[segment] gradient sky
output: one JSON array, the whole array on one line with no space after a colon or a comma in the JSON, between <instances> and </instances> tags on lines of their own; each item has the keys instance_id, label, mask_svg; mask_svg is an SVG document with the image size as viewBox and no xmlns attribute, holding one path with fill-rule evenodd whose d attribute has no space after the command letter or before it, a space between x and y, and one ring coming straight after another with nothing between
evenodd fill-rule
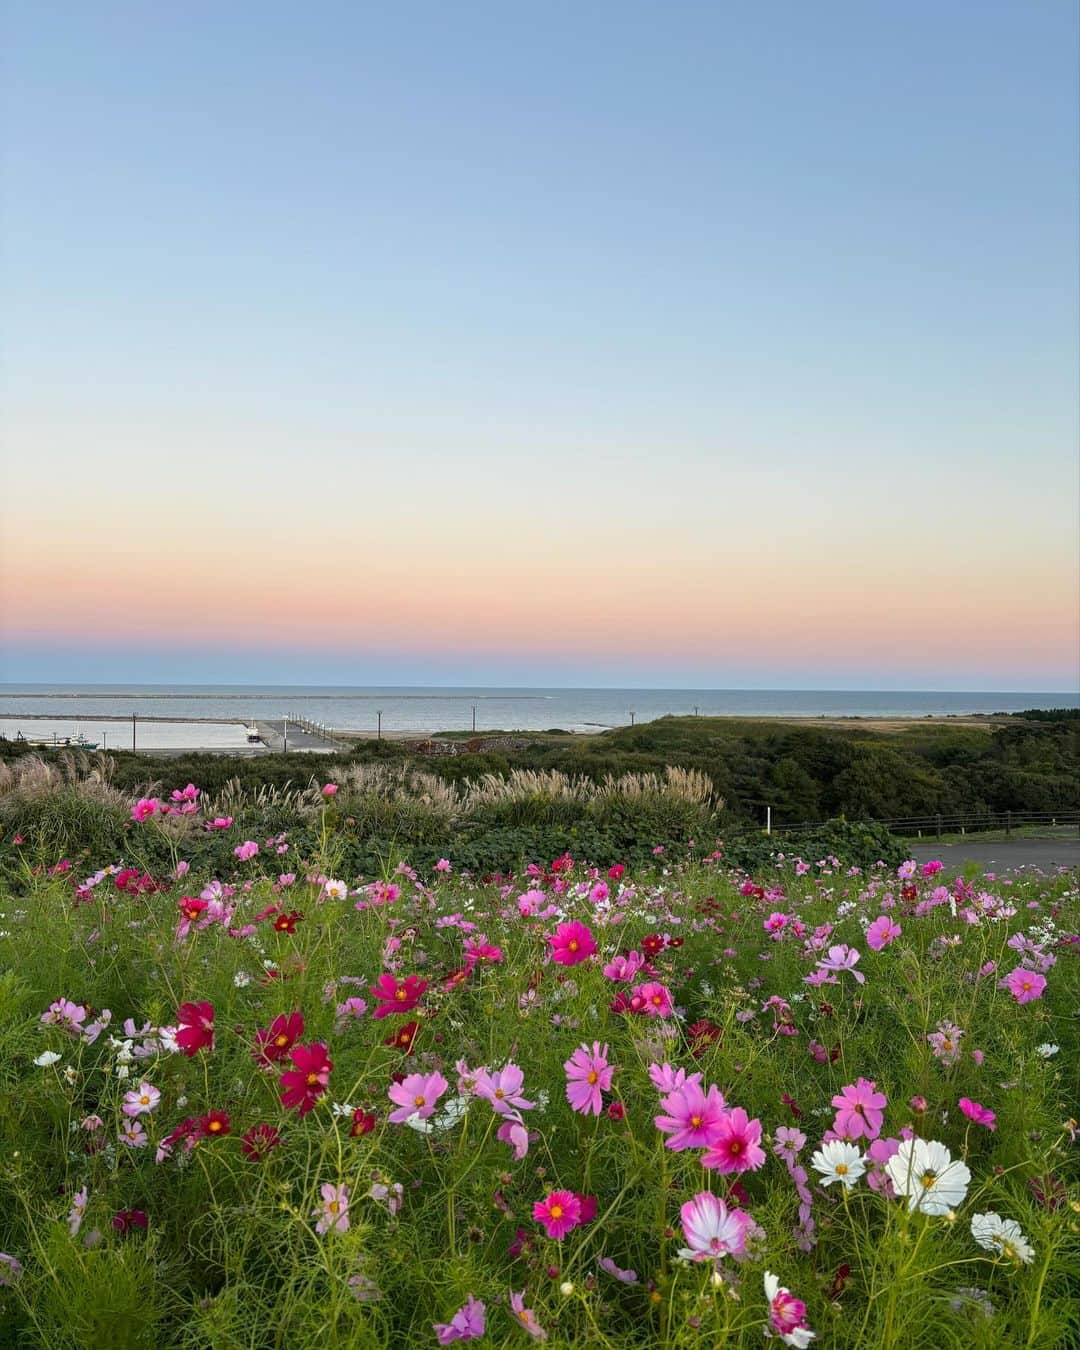
<instances>
[{"instance_id":1,"label":"gradient sky","mask_svg":"<svg viewBox=\"0 0 1080 1350\"><path fill-rule=\"evenodd\" d=\"M0 483L0 680L163 680L1074 690L1080 648L1077 6L1052 0L1006 3L552 3L130 3L10 0L3 23L3 468Z\"/></svg>"}]
</instances>

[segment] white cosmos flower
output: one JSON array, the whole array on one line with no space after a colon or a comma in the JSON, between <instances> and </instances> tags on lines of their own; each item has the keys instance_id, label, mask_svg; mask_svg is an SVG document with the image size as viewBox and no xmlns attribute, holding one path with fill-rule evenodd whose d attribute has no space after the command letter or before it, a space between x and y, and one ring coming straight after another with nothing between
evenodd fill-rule
<instances>
[{"instance_id":1,"label":"white cosmos flower","mask_svg":"<svg viewBox=\"0 0 1080 1350\"><path fill-rule=\"evenodd\" d=\"M939 1142L914 1139L902 1141L896 1154L886 1163L886 1172L898 1196L907 1196L909 1211L918 1211L931 1215L944 1215L962 1204L971 1178L970 1171L962 1161L953 1159L948 1149Z\"/></svg>"},{"instance_id":2,"label":"white cosmos flower","mask_svg":"<svg viewBox=\"0 0 1080 1350\"><path fill-rule=\"evenodd\" d=\"M59 1053L51 1051L44 1051L37 1057L33 1061L35 1065L42 1067L49 1067L58 1062L62 1058Z\"/></svg>"},{"instance_id":3,"label":"white cosmos flower","mask_svg":"<svg viewBox=\"0 0 1080 1350\"><path fill-rule=\"evenodd\" d=\"M823 1143L820 1149L812 1155L811 1166L822 1176L821 1185L826 1186L838 1181L847 1189L852 1188L866 1171L864 1156L857 1146L847 1141L836 1140Z\"/></svg>"},{"instance_id":4,"label":"white cosmos flower","mask_svg":"<svg viewBox=\"0 0 1080 1350\"><path fill-rule=\"evenodd\" d=\"M1028 1243L1016 1221L1002 1218L994 1212L972 1215L971 1230L973 1238L981 1247L1029 1265L1035 1255L1032 1246Z\"/></svg>"},{"instance_id":5,"label":"white cosmos flower","mask_svg":"<svg viewBox=\"0 0 1080 1350\"><path fill-rule=\"evenodd\" d=\"M1036 1047L1035 1053L1045 1059L1049 1059L1058 1053L1060 1048L1057 1044L1049 1043L1043 1043Z\"/></svg>"}]
</instances>

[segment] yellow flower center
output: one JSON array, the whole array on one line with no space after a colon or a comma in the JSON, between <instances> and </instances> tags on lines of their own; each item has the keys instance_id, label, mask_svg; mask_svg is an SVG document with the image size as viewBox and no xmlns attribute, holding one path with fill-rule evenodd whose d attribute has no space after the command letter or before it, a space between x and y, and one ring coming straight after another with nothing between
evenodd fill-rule
<instances>
[{"instance_id":1,"label":"yellow flower center","mask_svg":"<svg viewBox=\"0 0 1080 1350\"><path fill-rule=\"evenodd\" d=\"M557 1219L561 1218L563 1214L563 1210L561 1206L557 1204L550 1206L550 1218Z\"/></svg>"},{"instance_id":2,"label":"yellow flower center","mask_svg":"<svg viewBox=\"0 0 1080 1350\"><path fill-rule=\"evenodd\" d=\"M415 1095L414 1098L414 1104L418 1107L422 1107L425 1103L425 1099L423 1095Z\"/></svg>"},{"instance_id":3,"label":"yellow flower center","mask_svg":"<svg viewBox=\"0 0 1080 1350\"><path fill-rule=\"evenodd\" d=\"M849 1168L847 1164L836 1164L835 1170L838 1176L846 1176L849 1172Z\"/></svg>"},{"instance_id":4,"label":"yellow flower center","mask_svg":"<svg viewBox=\"0 0 1080 1350\"><path fill-rule=\"evenodd\" d=\"M319 1079L317 1073L309 1073L307 1076L306 1081L308 1085L314 1085L318 1083Z\"/></svg>"},{"instance_id":5,"label":"yellow flower center","mask_svg":"<svg viewBox=\"0 0 1080 1350\"><path fill-rule=\"evenodd\" d=\"M595 1084L598 1080L598 1075L594 1070L589 1072L587 1080L589 1084Z\"/></svg>"},{"instance_id":6,"label":"yellow flower center","mask_svg":"<svg viewBox=\"0 0 1080 1350\"><path fill-rule=\"evenodd\" d=\"M691 1125L695 1128L699 1128L702 1123L702 1116L696 1115L691 1117Z\"/></svg>"},{"instance_id":7,"label":"yellow flower center","mask_svg":"<svg viewBox=\"0 0 1080 1350\"><path fill-rule=\"evenodd\" d=\"M571 940L568 944L568 948L571 952L575 952L579 949L579 945L577 940Z\"/></svg>"},{"instance_id":8,"label":"yellow flower center","mask_svg":"<svg viewBox=\"0 0 1080 1350\"><path fill-rule=\"evenodd\" d=\"M928 1169L922 1175L920 1179L920 1183L923 1188L929 1189L936 1183L937 1175L933 1170Z\"/></svg>"},{"instance_id":9,"label":"yellow flower center","mask_svg":"<svg viewBox=\"0 0 1080 1350\"><path fill-rule=\"evenodd\" d=\"M287 1035L282 1033L275 1038L274 1045L281 1047L287 1045L289 1039Z\"/></svg>"}]
</instances>

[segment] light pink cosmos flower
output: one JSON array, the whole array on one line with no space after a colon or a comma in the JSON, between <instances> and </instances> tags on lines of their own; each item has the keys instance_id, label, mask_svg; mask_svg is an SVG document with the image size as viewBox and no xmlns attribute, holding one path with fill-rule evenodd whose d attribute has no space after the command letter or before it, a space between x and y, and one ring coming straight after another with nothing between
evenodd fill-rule
<instances>
[{"instance_id":1,"label":"light pink cosmos flower","mask_svg":"<svg viewBox=\"0 0 1080 1350\"><path fill-rule=\"evenodd\" d=\"M160 1091L147 1081L143 1081L137 1090L130 1091L125 1094L122 1106L122 1111L126 1116L134 1118L146 1113L152 1112L159 1103L161 1095Z\"/></svg>"},{"instance_id":2,"label":"light pink cosmos flower","mask_svg":"<svg viewBox=\"0 0 1080 1350\"><path fill-rule=\"evenodd\" d=\"M607 1061L608 1045L594 1042L591 1051L587 1044L580 1045L563 1065L567 1078L566 1097L572 1108L579 1113L599 1115L603 1107L602 1093L611 1089L614 1068Z\"/></svg>"},{"instance_id":3,"label":"light pink cosmos flower","mask_svg":"<svg viewBox=\"0 0 1080 1350\"><path fill-rule=\"evenodd\" d=\"M826 958L819 959L818 965L820 969L840 974L845 971L849 971L859 984L864 984L865 976L855 967L859 960L861 955L858 950L850 947L846 944L838 944L829 947Z\"/></svg>"},{"instance_id":4,"label":"light pink cosmos flower","mask_svg":"<svg viewBox=\"0 0 1080 1350\"><path fill-rule=\"evenodd\" d=\"M856 1084L843 1087L840 1093L832 1098L832 1104L838 1109L832 1130L841 1138L854 1140L864 1136L869 1140L876 1139L880 1134L883 1121L883 1111L887 1104L886 1096L876 1090L876 1082L859 1077Z\"/></svg>"},{"instance_id":5,"label":"light pink cosmos flower","mask_svg":"<svg viewBox=\"0 0 1080 1350\"><path fill-rule=\"evenodd\" d=\"M235 847L233 851L238 860L243 862L249 860L258 854L259 850L259 845L254 841L248 840Z\"/></svg>"},{"instance_id":6,"label":"light pink cosmos flower","mask_svg":"<svg viewBox=\"0 0 1080 1350\"><path fill-rule=\"evenodd\" d=\"M661 983L653 981L640 984L631 991L632 997L637 995L642 1001L642 1009L647 1016L665 1018L672 1016L674 1012L674 1006L671 994L667 987Z\"/></svg>"},{"instance_id":7,"label":"light pink cosmos flower","mask_svg":"<svg viewBox=\"0 0 1080 1350\"><path fill-rule=\"evenodd\" d=\"M436 1070L429 1074L415 1073L406 1076L401 1083L393 1083L387 1091L391 1101L397 1104L398 1109L390 1113L387 1119L393 1123L402 1123L415 1114L424 1119L432 1115L439 1100L449 1087L448 1081Z\"/></svg>"},{"instance_id":8,"label":"light pink cosmos flower","mask_svg":"<svg viewBox=\"0 0 1080 1350\"><path fill-rule=\"evenodd\" d=\"M739 1209L728 1210L724 1202L709 1192L702 1192L681 1206L680 1216L688 1247L680 1250L679 1255L685 1259L700 1262L708 1260L717 1261L725 1255L740 1255L745 1252L747 1231L754 1223L749 1214Z\"/></svg>"},{"instance_id":9,"label":"light pink cosmos flower","mask_svg":"<svg viewBox=\"0 0 1080 1350\"><path fill-rule=\"evenodd\" d=\"M1013 996L1017 1003L1022 1005L1040 999L1048 983L1042 974L1022 967L1017 967L1000 982L998 987L1005 989Z\"/></svg>"},{"instance_id":10,"label":"light pink cosmos flower","mask_svg":"<svg viewBox=\"0 0 1080 1350\"><path fill-rule=\"evenodd\" d=\"M665 1140L665 1146L674 1151L709 1147L715 1138L718 1127L725 1114L724 1098L715 1084L709 1086L707 1093L702 1092L700 1085L687 1080L682 1087L661 1098L661 1106L664 1113L655 1117L654 1122L658 1130L671 1136Z\"/></svg>"},{"instance_id":11,"label":"light pink cosmos flower","mask_svg":"<svg viewBox=\"0 0 1080 1350\"><path fill-rule=\"evenodd\" d=\"M578 921L559 925L553 935L548 938L553 962L570 967L585 960L599 949L588 926Z\"/></svg>"},{"instance_id":12,"label":"light pink cosmos flower","mask_svg":"<svg viewBox=\"0 0 1080 1350\"><path fill-rule=\"evenodd\" d=\"M88 1190L84 1184L72 1197L72 1206L67 1220L71 1236L77 1235L83 1222L88 1201Z\"/></svg>"},{"instance_id":13,"label":"light pink cosmos flower","mask_svg":"<svg viewBox=\"0 0 1080 1350\"><path fill-rule=\"evenodd\" d=\"M459 1340L466 1341L480 1338L484 1335L486 1323L486 1308L484 1302L470 1294L465 1304L455 1312L448 1324L434 1323L433 1327L439 1345L446 1345Z\"/></svg>"},{"instance_id":14,"label":"light pink cosmos flower","mask_svg":"<svg viewBox=\"0 0 1080 1350\"><path fill-rule=\"evenodd\" d=\"M985 1127L991 1131L996 1130L996 1114L988 1108L966 1097L960 1097L958 1104L960 1109L965 1116L972 1121Z\"/></svg>"},{"instance_id":15,"label":"light pink cosmos flower","mask_svg":"<svg viewBox=\"0 0 1080 1350\"><path fill-rule=\"evenodd\" d=\"M550 1193L544 1200L535 1202L533 1208L533 1219L543 1225L549 1238L560 1240L582 1221L581 1201L573 1191L559 1190Z\"/></svg>"},{"instance_id":16,"label":"light pink cosmos flower","mask_svg":"<svg viewBox=\"0 0 1080 1350\"><path fill-rule=\"evenodd\" d=\"M320 1187L321 1201L312 1211L312 1216L317 1219L316 1234L323 1235L330 1231L346 1232L351 1224L348 1215L349 1208L348 1187L343 1184L337 1185L326 1183Z\"/></svg>"},{"instance_id":17,"label":"light pink cosmos flower","mask_svg":"<svg viewBox=\"0 0 1080 1350\"><path fill-rule=\"evenodd\" d=\"M522 1097L524 1078L523 1070L515 1064L509 1062L503 1069L492 1072L483 1067L475 1072L474 1087L475 1094L487 1101L498 1114L507 1114L512 1110L531 1110L535 1104Z\"/></svg>"},{"instance_id":18,"label":"light pink cosmos flower","mask_svg":"<svg viewBox=\"0 0 1080 1350\"><path fill-rule=\"evenodd\" d=\"M876 952L880 951L901 935L901 926L894 922L888 914L880 914L869 926L866 933L866 940L869 947Z\"/></svg>"},{"instance_id":19,"label":"light pink cosmos flower","mask_svg":"<svg viewBox=\"0 0 1080 1350\"><path fill-rule=\"evenodd\" d=\"M441 858L434 864L434 870L441 873L450 873L452 870L452 864L447 858Z\"/></svg>"},{"instance_id":20,"label":"light pink cosmos flower","mask_svg":"<svg viewBox=\"0 0 1080 1350\"><path fill-rule=\"evenodd\" d=\"M533 1311L524 1305L525 1292L516 1293L510 1290L509 1297L509 1304L518 1325L534 1339L542 1341L547 1341L547 1332L539 1323Z\"/></svg>"},{"instance_id":21,"label":"light pink cosmos flower","mask_svg":"<svg viewBox=\"0 0 1080 1350\"><path fill-rule=\"evenodd\" d=\"M507 1143L513 1148L515 1161L519 1161L527 1155L530 1141L529 1132L519 1112L511 1110L503 1113L503 1120L495 1133L499 1141Z\"/></svg>"},{"instance_id":22,"label":"light pink cosmos flower","mask_svg":"<svg viewBox=\"0 0 1080 1350\"><path fill-rule=\"evenodd\" d=\"M709 1147L700 1160L704 1168L719 1170L723 1174L737 1173L760 1168L766 1159L765 1151L759 1146L763 1127L758 1119L749 1119L745 1110L739 1108L724 1112L715 1130Z\"/></svg>"},{"instance_id":23,"label":"light pink cosmos flower","mask_svg":"<svg viewBox=\"0 0 1080 1350\"><path fill-rule=\"evenodd\" d=\"M83 1031L82 1025L87 1015L87 1009L62 996L53 1002L40 1018L41 1023L47 1025L56 1025L76 1036Z\"/></svg>"}]
</instances>

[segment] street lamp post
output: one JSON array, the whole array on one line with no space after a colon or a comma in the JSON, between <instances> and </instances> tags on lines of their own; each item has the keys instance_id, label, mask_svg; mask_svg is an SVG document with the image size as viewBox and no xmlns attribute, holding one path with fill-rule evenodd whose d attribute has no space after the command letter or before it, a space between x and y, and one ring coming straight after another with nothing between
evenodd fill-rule
<instances>
[{"instance_id":1,"label":"street lamp post","mask_svg":"<svg viewBox=\"0 0 1080 1350\"><path fill-rule=\"evenodd\" d=\"M377 710L377 739L381 742L381 724L382 712L381 710Z\"/></svg>"},{"instance_id":2,"label":"street lamp post","mask_svg":"<svg viewBox=\"0 0 1080 1350\"><path fill-rule=\"evenodd\" d=\"M288 721L288 716L286 713L283 717L283 754L287 754Z\"/></svg>"}]
</instances>

